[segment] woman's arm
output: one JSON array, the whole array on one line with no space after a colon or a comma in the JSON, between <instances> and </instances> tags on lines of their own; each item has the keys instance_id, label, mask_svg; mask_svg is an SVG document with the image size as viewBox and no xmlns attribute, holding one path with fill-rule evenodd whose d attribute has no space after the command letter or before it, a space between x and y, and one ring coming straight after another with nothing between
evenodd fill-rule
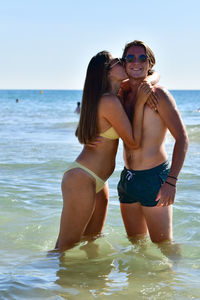
<instances>
[{"instance_id":1,"label":"woman's arm","mask_svg":"<svg viewBox=\"0 0 200 300\"><path fill-rule=\"evenodd\" d=\"M160 79L160 75L156 72L155 71L150 75L149 75L145 78L143 82L147 82L146 83L151 85L154 86L158 83ZM153 92L147 101L147 105L154 111L157 111L157 104L156 107L154 105L153 107L150 101L151 97L155 97L155 95Z\"/></svg>"},{"instance_id":2,"label":"woman's arm","mask_svg":"<svg viewBox=\"0 0 200 300\"><path fill-rule=\"evenodd\" d=\"M119 91L118 96L122 104L123 104L123 99L131 90L131 88L129 78L121 83L121 86ZM155 85L159 82L160 78L160 74L156 72L154 70L152 74L147 76L143 81L144 82L150 85ZM149 105L149 101L147 101L147 103L150 107L150 108L154 109L156 107L152 107Z\"/></svg>"},{"instance_id":3,"label":"woman's arm","mask_svg":"<svg viewBox=\"0 0 200 300\"><path fill-rule=\"evenodd\" d=\"M135 112L134 116L133 123L131 124L124 110L122 105L117 97L113 96L104 96L101 100L99 108L101 116L107 120L116 131L119 135L125 144L130 148L135 149L139 147L140 145L142 134L143 112L144 105L152 91L152 88L148 84L142 83L141 87L138 90L137 98L137 102L135 108Z\"/></svg>"}]
</instances>

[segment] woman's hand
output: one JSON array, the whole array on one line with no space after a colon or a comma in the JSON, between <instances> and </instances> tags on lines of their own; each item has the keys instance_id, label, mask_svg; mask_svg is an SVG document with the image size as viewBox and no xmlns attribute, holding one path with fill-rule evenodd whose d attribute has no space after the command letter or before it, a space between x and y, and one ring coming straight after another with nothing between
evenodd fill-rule
<instances>
[{"instance_id":1,"label":"woman's hand","mask_svg":"<svg viewBox=\"0 0 200 300\"><path fill-rule=\"evenodd\" d=\"M155 95L153 86L148 82L142 82L139 87L137 93L137 102L145 104L147 101L147 105L153 110L156 110L157 108L157 103L158 103L156 95Z\"/></svg>"}]
</instances>

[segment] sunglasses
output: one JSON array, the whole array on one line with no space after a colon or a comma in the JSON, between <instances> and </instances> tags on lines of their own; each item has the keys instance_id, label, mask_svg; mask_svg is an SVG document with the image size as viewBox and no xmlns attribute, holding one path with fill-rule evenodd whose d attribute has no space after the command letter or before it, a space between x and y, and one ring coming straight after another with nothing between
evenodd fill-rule
<instances>
[{"instance_id":1,"label":"sunglasses","mask_svg":"<svg viewBox=\"0 0 200 300\"><path fill-rule=\"evenodd\" d=\"M125 58L125 62L130 63L132 63L136 61L137 57L134 55L129 54L129 56L128 54ZM145 54L142 54L138 56L138 59L140 63L142 63L146 62L148 58L147 57Z\"/></svg>"},{"instance_id":2,"label":"sunglasses","mask_svg":"<svg viewBox=\"0 0 200 300\"><path fill-rule=\"evenodd\" d=\"M111 69L118 64L122 65L122 59L118 58L115 58L111 63L109 66L109 69Z\"/></svg>"}]
</instances>

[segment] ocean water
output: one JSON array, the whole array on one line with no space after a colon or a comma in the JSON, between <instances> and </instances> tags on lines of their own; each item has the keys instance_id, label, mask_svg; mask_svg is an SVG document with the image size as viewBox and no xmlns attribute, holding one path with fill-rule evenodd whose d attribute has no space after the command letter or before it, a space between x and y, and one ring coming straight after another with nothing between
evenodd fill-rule
<instances>
[{"instance_id":1,"label":"ocean water","mask_svg":"<svg viewBox=\"0 0 200 300\"><path fill-rule=\"evenodd\" d=\"M62 175L69 163L74 160L82 148L74 135L79 116L74 113L76 102L81 100L82 91L51 91L44 90L40 95L40 91L22 90L1 90L0 95L0 300L14 299L18 300L41 299L59 300L64 299L120 299L124 297L128 299L200 299L200 139L200 91L171 91L175 98L189 136L190 142L189 150L178 183L178 187L174 210L173 226L175 243L181 253L179 257L169 258L164 255L157 246L148 239L135 245L131 244L126 235L121 218L116 188L120 173L123 167L122 150L122 144L120 143L117 158L116 170L109 180L110 196L109 208L103 235L92 244L83 243L68 251L62 257L46 255L54 247L58 233L62 201L60 186ZM173 138L168 134L166 140L166 146L170 159L173 147ZM16 98L20 100L17 104Z\"/></svg>"}]
</instances>

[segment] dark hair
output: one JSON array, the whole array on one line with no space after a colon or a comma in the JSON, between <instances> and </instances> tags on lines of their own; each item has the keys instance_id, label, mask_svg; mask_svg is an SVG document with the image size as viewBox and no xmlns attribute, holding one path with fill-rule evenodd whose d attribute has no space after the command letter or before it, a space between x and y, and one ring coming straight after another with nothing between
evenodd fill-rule
<instances>
[{"instance_id":1,"label":"dark hair","mask_svg":"<svg viewBox=\"0 0 200 300\"><path fill-rule=\"evenodd\" d=\"M143 47L148 58L149 62L150 68L148 72L148 75L151 75L154 71L152 69L156 62L155 57L153 52L150 48L145 42L138 40L133 40L135 41L126 44L124 49L122 57L123 59L125 58L130 47L135 46Z\"/></svg>"},{"instance_id":2,"label":"dark hair","mask_svg":"<svg viewBox=\"0 0 200 300\"><path fill-rule=\"evenodd\" d=\"M99 102L102 95L110 91L110 86L108 77L109 71L109 65L112 60L111 54L106 51L101 51L90 60L87 70L84 86L83 92L80 118L78 126L76 131L76 135L80 143L84 143L85 144L92 141L96 137L98 133L97 115L98 107Z\"/></svg>"}]
</instances>

